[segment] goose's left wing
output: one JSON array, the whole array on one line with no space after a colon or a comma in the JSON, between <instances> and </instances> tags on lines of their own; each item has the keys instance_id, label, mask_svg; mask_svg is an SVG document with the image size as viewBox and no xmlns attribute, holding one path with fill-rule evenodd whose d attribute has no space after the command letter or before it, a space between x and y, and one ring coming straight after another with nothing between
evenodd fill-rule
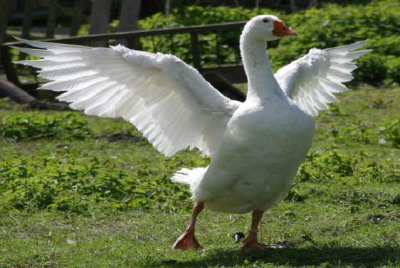
<instances>
[{"instance_id":1,"label":"goose's left wing","mask_svg":"<svg viewBox=\"0 0 400 268\"><path fill-rule=\"evenodd\" d=\"M329 103L334 103L336 99L333 93L339 93L349 90L343 83L353 79L351 72L358 67L353 61L370 52L371 50L356 50L364 46L368 42L366 40L347 45L322 50L314 48L310 50L308 54L294 61L278 70L275 77L284 92L304 111L312 116L316 116L319 110L326 110Z\"/></svg>"}]
</instances>

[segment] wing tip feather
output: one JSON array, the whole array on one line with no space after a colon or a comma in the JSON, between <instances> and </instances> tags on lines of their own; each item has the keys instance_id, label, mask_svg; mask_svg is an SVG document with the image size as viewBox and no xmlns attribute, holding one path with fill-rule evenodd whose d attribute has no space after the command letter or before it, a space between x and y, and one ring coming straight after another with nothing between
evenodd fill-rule
<instances>
[{"instance_id":1,"label":"wing tip feather","mask_svg":"<svg viewBox=\"0 0 400 268\"><path fill-rule=\"evenodd\" d=\"M361 48L365 46L369 41L369 39L365 39L365 40L358 41L350 44L338 46L330 48L325 49L325 51L327 51L331 53L340 52L351 52Z\"/></svg>"}]
</instances>

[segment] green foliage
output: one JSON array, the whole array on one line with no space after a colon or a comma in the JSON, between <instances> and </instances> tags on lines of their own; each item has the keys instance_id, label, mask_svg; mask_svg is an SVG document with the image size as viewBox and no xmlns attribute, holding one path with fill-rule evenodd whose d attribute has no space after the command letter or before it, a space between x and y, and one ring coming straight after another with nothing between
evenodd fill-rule
<instances>
[{"instance_id":1,"label":"green foliage","mask_svg":"<svg viewBox=\"0 0 400 268\"><path fill-rule=\"evenodd\" d=\"M285 199L285 201L299 202L303 202L307 197L307 196L302 194L296 189L291 189L287 195Z\"/></svg>"},{"instance_id":2,"label":"green foliage","mask_svg":"<svg viewBox=\"0 0 400 268\"><path fill-rule=\"evenodd\" d=\"M312 180L315 181L324 181L342 177L348 177L353 175L354 167L354 161L350 157L345 155L341 153L337 150L333 149L333 150L325 152L313 152L313 151L309 153L306 160L300 168L298 174L297 178L296 178L298 182L303 182Z\"/></svg>"},{"instance_id":3,"label":"green foliage","mask_svg":"<svg viewBox=\"0 0 400 268\"><path fill-rule=\"evenodd\" d=\"M386 0L384 1L373 1L369 4L364 6L354 5L345 6L345 7L332 4L326 6L322 9L312 9L300 12L285 18L288 24L294 28L300 35L296 38L290 38L282 39L279 46L273 53L276 57L274 62L280 67L289 61L295 59L300 54L304 54L312 47L326 48L350 43L359 40L370 39L366 48L373 49L373 52L363 57L359 61L359 67L355 72L355 76L358 80L370 83L395 82L399 82L398 71L400 60L400 51L399 50L400 38L397 30L400 26L400 19L397 11L400 7L400 2ZM292 55L286 56L290 50Z\"/></svg>"},{"instance_id":4,"label":"green foliage","mask_svg":"<svg viewBox=\"0 0 400 268\"><path fill-rule=\"evenodd\" d=\"M391 122L386 124L385 127L380 128L381 132L388 141L391 142L394 147L400 148L400 118L395 120L394 120Z\"/></svg>"},{"instance_id":5,"label":"green foliage","mask_svg":"<svg viewBox=\"0 0 400 268\"><path fill-rule=\"evenodd\" d=\"M189 208L190 204L190 195L183 185L172 183L169 179L176 167L176 159L172 159L163 165L154 166L149 159L144 158L137 161L135 171L128 173L116 165L110 165L108 158L101 160L96 157L79 157L79 148L62 145L49 155L33 159L8 159L0 162L0 194L3 198L0 202L0 208L24 210L48 209L85 214L102 209L106 209L110 211L116 210L156 208L167 211ZM107 171L103 167L108 167Z\"/></svg>"},{"instance_id":6,"label":"green foliage","mask_svg":"<svg viewBox=\"0 0 400 268\"><path fill-rule=\"evenodd\" d=\"M300 169L294 185L283 202L275 204L265 215L260 228L260 241L270 244L280 243L292 247L283 249L273 249L247 254L238 253L238 245L230 236L238 231L247 232L251 215L228 215L205 210L198 219L198 241L208 249L205 253L171 251L170 246L184 229L192 201L186 185L172 183L168 178L181 167L207 166L210 162L196 152L182 152L170 158L165 158L153 149L127 121L81 116L88 133L86 139L71 138L70 134L63 136L44 136L39 139L24 138L19 142L0 138L0 267L11 267L97 267L115 266L120 267L276 267L328 267L399 266L400 173L399 147L388 137L399 137L398 108L400 104L399 88L381 88L364 87L339 95L340 101L317 118L317 131L312 149ZM67 113L47 114L41 111L19 111L25 107L10 103L3 99L0 103L0 116L6 117L16 115L26 118L37 117L66 117Z\"/></svg>"},{"instance_id":7,"label":"green foliage","mask_svg":"<svg viewBox=\"0 0 400 268\"><path fill-rule=\"evenodd\" d=\"M167 28L174 28L184 26L201 25L239 21L244 21L256 15L258 11L240 8L190 6L188 7L174 10L168 17L164 17L161 13L159 13L140 21L139 26L144 29ZM227 64L231 63L235 63L239 61L239 54L238 43L240 31L219 31L206 34L199 35L199 41L201 49L202 59L203 65L213 65L221 63ZM147 51L160 52L174 54L178 56L186 62L193 64L191 56L190 35L181 34L170 36L162 36L141 38L141 48ZM272 12L265 10L265 12Z\"/></svg>"},{"instance_id":8,"label":"green foliage","mask_svg":"<svg viewBox=\"0 0 400 268\"><path fill-rule=\"evenodd\" d=\"M19 141L28 139L47 138L60 138L83 139L87 137L90 132L87 126L86 120L77 113L57 113L53 114L33 113L18 113L4 116L0 124L0 136L4 138L11 139L15 141Z\"/></svg>"},{"instance_id":9,"label":"green foliage","mask_svg":"<svg viewBox=\"0 0 400 268\"><path fill-rule=\"evenodd\" d=\"M330 133L336 142L340 142L342 143L349 139L356 142L367 144L374 144L378 143L379 135L378 136L379 131L375 129L368 128L360 122L356 122L356 124L346 125L338 127L336 126L330 130Z\"/></svg>"},{"instance_id":10,"label":"green foliage","mask_svg":"<svg viewBox=\"0 0 400 268\"><path fill-rule=\"evenodd\" d=\"M174 10L170 16L166 18L160 13L140 21L140 26L145 29L187 26L236 21L245 21L258 14L274 14L280 17L299 34L297 38L286 38L269 44L269 53L275 70L304 54L312 47L324 48L346 44L359 40L370 39L367 47L375 51L359 59L359 68L355 73L356 80L372 83L387 83L400 82L400 39L398 32L400 25L400 18L398 14L400 3L396 1L385 0L383 1L373 1L367 5L357 5L341 6L333 4L326 5L323 9L311 9L288 15L282 15L267 9L255 10L240 8L216 7L190 7ZM239 32L228 32L224 31L202 35L200 37L203 65L213 65L221 63L235 63L239 61L238 44ZM175 54L186 61L190 63L191 57L190 36L186 35L167 36L143 38L141 42L142 48L149 51L157 51Z\"/></svg>"},{"instance_id":11,"label":"green foliage","mask_svg":"<svg viewBox=\"0 0 400 268\"><path fill-rule=\"evenodd\" d=\"M49 114L33 111L7 113L3 118L0 128L3 137L7 137L3 147L19 145L14 140L20 141L22 148L28 146L45 147L38 153L28 154L25 149L6 151L1 154L9 156L0 160L0 210L18 209L22 211L49 210L78 213L86 215L98 210L121 211L140 209L155 209L169 212L189 209L191 205L190 194L185 185L172 183L169 179L175 171L182 167L205 166L208 162L208 158L201 158L196 154L184 152L167 159L160 157L130 124L120 120L100 119L67 112ZM395 150L399 147L400 127L399 120L390 118L393 112L397 113L398 101L396 91L371 89L349 92L351 105L340 103L332 106L330 110L321 114L319 131L316 138L316 144L325 144L310 151L296 178L296 186L291 190L286 198L286 202L306 202L311 195L302 188L305 183L320 185L333 184L339 182L385 183L400 182L398 168L389 161L373 158L369 147L379 151ZM381 113L391 120L383 119L370 122L372 113ZM350 146L357 146L358 150L345 150ZM355 118L355 115L366 115L366 119ZM122 130L132 134L125 135L118 133ZM358 104L353 102L361 98L365 100ZM114 139L127 136L131 139ZM355 114L348 107L355 108ZM368 97L368 92L375 94Z\"/></svg>"}]
</instances>

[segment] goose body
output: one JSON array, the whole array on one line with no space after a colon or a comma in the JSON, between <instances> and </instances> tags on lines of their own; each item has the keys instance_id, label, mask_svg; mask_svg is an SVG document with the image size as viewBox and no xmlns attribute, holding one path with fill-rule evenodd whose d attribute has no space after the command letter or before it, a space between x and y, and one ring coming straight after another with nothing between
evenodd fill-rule
<instances>
[{"instance_id":1,"label":"goose body","mask_svg":"<svg viewBox=\"0 0 400 268\"><path fill-rule=\"evenodd\" d=\"M261 15L253 18L245 26L240 39L241 54L248 81L247 99L243 103L231 100L220 93L193 68L173 55L155 54L128 49L120 45L108 48L97 48L24 40L20 40L35 48L16 47L23 52L41 57L43 59L22 61L18 63L39 68L39 76L51 80L41 88L64 92L58 98L71 104L71 108L82 110L87 114L108 117L121 117L135 125L161 153L169 156L183 149L196 147L211 158L209 167L180 170L172 177L173 181L189 184L195 203L190 222L186 230L172 247L179 249L202 248L195 238L194 229L197 216L205 207L211 210L233 213L253 212L252 223L249 235L244 242L243 250L265 247L257 239L258 226L263 212L285 196L291 186L298 168L310 148L314 132L314 123L312 117L336 100L333 94L348 90L342 83L352 80L351 71L357 68L352 61L369 52L368 50L355 51L364 45L365 41L344 46L326 49L311 49L308 54L282 68L274 75L271 69L266 51L266 42L296 33L276 17L269 15Z\"/></svg>"},{"instance_id":2,"label":"goose body","mask_svg":"<svg viewBox=\"0 0 400 268\"><path fill-rule=\"evenodd\" d=\"M227 129L218 151L197 187L193 191L195 199L204 201L205 207L213 210L234 213L244 213L256 210L264 211L272 206L276 202L284 197L290 188L299 165L304 159L311 144L314 131L314 123L312 118L283 97L282 98L272 99L264 103L245 102L234 114L228 124Z\"/></svg>"},{"instance_id":3,"label":"goose body","mask_svg":"<svg viewBox=\"0 0 400 268\"><path fill-rule=\"evenodd\" d=\"M256 210L265 210L285 195L290 188L299 165L303 161L310 146L314 131L313 119L286 96L273 75L266 52L266 43L264 39L260 39L257 29L259 21L264 31L267 23L261 20L265 17L261 16L246 24L240 39L240 45L244 67L248 78L249 85L247 99L233 113L227 124L220 143L209 167L203 170L203 176L196 176L186 169L186 179L182 173L172 178L174 180L189 183L195 200L201 200L208 209L233 213L244 213ZM270 33L273 26L273 20L277 17L270 17L269 21ZM269 36L267 32L262 36ZM290 29L286 28L290 35Z\"/></svg>"}]
</instances>

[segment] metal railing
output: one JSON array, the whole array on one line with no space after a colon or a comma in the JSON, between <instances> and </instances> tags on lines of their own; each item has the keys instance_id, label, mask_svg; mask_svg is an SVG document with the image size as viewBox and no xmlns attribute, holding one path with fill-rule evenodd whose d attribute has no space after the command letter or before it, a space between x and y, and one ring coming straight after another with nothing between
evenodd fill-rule
<instances>
[{"instance_id":1,"label":"metal railing","mask_svg":"<svg viewBox=\"0 0 400 268\"><path fill-rule=\"evenodd\" d=\"M216 66L203 66L201 57L202 53L198 35L228 31L240 31L246 22L231 22L229 23L204 25L200 26L194 26L175 28L131 31L127 32L122 32L90 35L69 37L57 39L44 39L43 41L75 44L88 45L95 41L106 41L109 43L118 40L138 40L143 37L153 37L165 35L172 36L176 34L186 34L190 35L191 57L192 64L207 78L207 74L213 73L210 77L220 77L227 82L234 83L241 83L246 82L246 77L244 73L243 67L240 63L240 58L233 64L219 64ZM25 46L25 44L20 42L10 42L2 44L0 48L1 58L7 79L20 87L25 88L26 85L21 82L17 69L13 63L10 51L11 46ZM237 47L239 44L239 36L237 36Z\"/></svg>"}]
</instances>

